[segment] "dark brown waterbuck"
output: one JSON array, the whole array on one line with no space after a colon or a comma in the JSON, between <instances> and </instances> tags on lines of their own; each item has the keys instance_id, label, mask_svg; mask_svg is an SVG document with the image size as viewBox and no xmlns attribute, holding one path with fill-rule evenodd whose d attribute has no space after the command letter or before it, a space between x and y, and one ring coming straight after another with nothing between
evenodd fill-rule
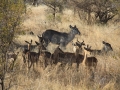
<instances>
[{"instance_id":1,"label":"dark brown waterbuck","mask_svg":"<svg viewBox=\"0 0 120 90\"><path fill-rule=\"evenodd\" d=\"M79 67L79 64L82 63L84 56L80 54L79 53L79 48L75 50L77 51L74 53L68 52L64 52L58 47L60 46L58 46L52 55L53 63L56 64L59 62L61 62L62 65L64 65L68 63L70 66L74 63L77 63L77 67Z\"/></svg>"},{"instance_id":2,"label":"dark brown waterbuck","mask_svg":"<svg viewBox=\"0 0 120 90\"><path fill-rule=\"evenodd\" d=\"M43 31L42 38L43 38L45 42L45 46L47 47L50 42L54 44L60 45L61 47L65 47L69 42L73 40L76 34L79 34L80 36L80 32L76 26L76 24L73 28L71 25L69 26L71 30L70 31L69 33L64 32L60 32L50 29L49 29L44 32Z\"/></svg>"},{"instance_id":3,"label":"dark brown waterbuck","mask_svg":"<svg viewBox=\"0 0 120 90\"><path fill-rule=\"evenodd\" d=\"M28 57L28 68L30 69L32 65L34 69L34 67L35 62L37 66L38 65L38 61L40 61L40 64L44 63L43 64L44 69L47 65L48 64L50 63L51 65L50 59L51 61L50 56L51 58L51 53L47 51L48 50L44 47L43 42L44 44L44 40L43 39L42 41L42 37L38 37L41 38L40 42L38 43L36 40L35 42L38 47L38 52L34 52L32 51L31 50L32 39L31 42L26 41L24 42L28 43L28 49L25 49L24 52ZM26 61L25 57L24 56L23 59L25 63ZM44 60L41 60L40 56L43 57ZM30 66L29 64L30 62Z\"/></svg>"},{"instance_id":4,"label":"dark brown waterbuck","mask_svg":"<svg viewBox=\"0 0 120 90\"><path fill-rule=\"evenodd\" d=\"M42 45L42 42L39 43L35 41L35 42L38 47L38 52L32 52L31 49L32 44L31 46L32 42L32 39L31 42L25 41L28 45L28 49L25 49L23 52L23 60L25 64L26 60L26 57L28 57L28 66L29 70L33 64L33 69L34 67L34 63L36 63L36 66L39 60L40 53ZM32 64L29 65L30 62Z\"/></svg>"}]
</instances>

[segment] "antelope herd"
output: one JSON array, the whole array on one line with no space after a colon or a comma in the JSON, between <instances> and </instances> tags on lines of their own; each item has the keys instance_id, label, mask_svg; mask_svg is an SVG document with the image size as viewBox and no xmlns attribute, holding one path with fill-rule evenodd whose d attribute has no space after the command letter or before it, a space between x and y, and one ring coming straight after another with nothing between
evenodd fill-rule
<instances>
[{"instance_id":1,"label":"antelope herd","mask_svg":"<svg viewBox=\"0 0 120 90\"><path fill-rule=\"evenodd\" d=\"M99 50L93 49L91 49L91 46L87 45L86 45L84 41L80 42L77 38L77 41L75 43L71 40L73 40L75 36L75 35L79 34L80 36L80 32L76 26L72 27L70 24L70 29L71 29L69 33L54 31L56 30L51 30L51 29L44 31L41 37L39 36L38 35L39 41L40 42L35 41L35 42L38 47L38 52L35 52L31 51L32 44L33 40L29 41L25 41L28 45L27 44L27 49L24 49L22 53L22 55L24 63L29 63L27 64L29 69L30 69L32 65L34 69L34 65L36 62L36 66L37 66L39 62L41 66L45 68L48 66L46 65L56 65L59 61L63 66L67 64L71 66L74 63L78 64L77 65L77 69L81 64L89 69L94 68L94 70L97 66L98 59L94 56L96 55L102 55L108 53L109 51L113 51L112 46L108 43L104 41L102 42L103 44L103 48ZM62 47L66 47L67 44L71 42L72 41L73 51L74 52L65 52L60 48ZM50 42L58 45L54 52L53 53L49 52L46 48ZM93 55L93 56L89 56L89 55ZM41 58L42 56L42 60ZM33 36L33 33L32 34Z\"/></svg>"}]
</instances>

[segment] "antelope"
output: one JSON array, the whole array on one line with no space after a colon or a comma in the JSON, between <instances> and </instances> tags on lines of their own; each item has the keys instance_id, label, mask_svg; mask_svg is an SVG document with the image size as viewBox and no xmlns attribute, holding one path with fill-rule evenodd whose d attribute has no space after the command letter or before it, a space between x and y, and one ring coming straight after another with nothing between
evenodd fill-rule
<instances>
[{"instance_id":1,"label":"antelope","mask_svg":"<svg viewBox=\"0 0 120 90\"><path fill-rule=\"evenodd\" d=\"M14 53L15 52L11 53L8 53L7 55L7 59L9 59L13 58L14 62L16 60L19 53L20 52Z\"/></svg>"},{"instance_id":2,"label":"antelope","mask_svg":"<svg viewBox=\"0 0 120 90\"><path fill-rule=\"evenodd\" d=\"M47 51L46 47L44 45L44 41L42 37L38 36L39 39L41 43L41 47L40 56L41 57L44 59L39 61L41 61L42 64L43 62L43 68L48 67L46 66L50 64L51 65L52 65L51 54L51 53Z\"/></svg>"},{"instance_id":3,"label":"antelope","mask_svg":"<svg viewBox=\"0 0 120 90\"><path fill-rule=\"evenodd\" d=\"M58 46L52 55L54 56L52 57L54 61L55 65L56 64L59 62L63 63L61 64L71 63L69 64L76 63L77 63L77 67L79 67L79 63L81 63L81 61L82 61L84 56L79 54L79 49L77 49L75 53L68 52L64 52L58 47L60 46Z\"/></svg>"},{"instance_id":4,"label":"antelope","mask_svg":"<svg viewBox=\"0 0 120 90\"><path fill-rule=\"evenodd\" d=\"M77 42L73 43L73 40L72 42L73 48L73 52L76 52L77 48L79 48L79 53L82 53L83 50L82 47L83 46L85 45L84 41L80 42L79 42L77 38Z\"/></svg>"},{"instance_id":5,"label":"antelope","mask_svg":"<svg viewBox=\"0 0 120 90\"><path fill-rule=\"evenodd\" d=\"M90 51L92 55L97 55L95 54L99 55L102 54L106 54L110 51L114 51L113 50L112 46L108 43L104 41L102 41L103 45L103 48L100 50L91 49L91 47L89 47L89 51Z\"/></svg>"},{"instance_id":6,"label":"antelope","mask_svg":"<svg viewBox=\"0 0 120 90\"><path fill-rule=\"evenodd\" d=\"M44 44L45 42L43 38L39 36L38 35L39 41L39 42L43 43L41 45L42 50L46 50L46 48Z\"/></svg>"},{"instance_id":7,"label":"antelope","mask_svg":"<svg viewBox=\"0 0 120 90\"><path fill-rule=\"evenodd\" d=\"M82 62L82 65L85 66L90 70L92 69L92 67L95 69L97 65L98 60L97 59L96 57L87 57L88 53L90 56L90 53L88 45L87 44L87 49L85 46L84 49L84 58Z\"/></svg>"},{"instance_id":8,"label":"antelope","mask_svg":"<svg viewBox=\"0 0 120 90\"><path fill-rule=\"evenodd\" d=\"M28 68L30 69L33 64L33 70L34 68L34 64L35 62L37 66L38 63L40 54L41 54L41 51L43 48L42 42L38 43L36 40L35 42L38 47L38 52L32 52L30 51L30 47L29 47L31 43L30 44L27 40L26 43L28 43L28 50L26 50L28 55ZM31 62L30 66L29 67L29 62Z\"/></svg>"},{"instance_id":9,"label":"antelope","mask_svg":"<svg viewBox=\"0 0 120 90\"><path fill-rule=\"evenodd\" d=\"M58 46L53 53L51 57L52 57L54 65L55 64L57 64L59 60L60 54L60 53L64 54L64 52L58 47L60 46Z\"/></svg>"},{"instance_id":10,"label":"antelope","mask_svg":"<svg viewBox=\"0 0 120 90\"><path fill-rule=\"evenodd\" d=\"M32 64L35 63L35 61L36 60L36 65L39 59L39 57L41 57L44 59L42 61L41 58L40 59L40 63L43 63L43 68L45 68L48 64L52 64L52 62L50 58L51 58L51 53L47 51L47 50L43 44L44 44L44 41L42 37L38 36L40 40L40 42L39 44L36 40L35 42L36 44L39 48L39 52L38 53L34 52L29 52L30 56L30 60L31 64L29 68L31 68ZM31 59L36 59L34 60ZM29 44L29 43L28 42L28 44Z\"/></svg>"},{"instance_id":11,"label":"antelope","mask_svg":"<svg viewBox=\"0 0 120 90\"><path fill-rule=\"evenodd\" d=\"M38 47L38 52L31 52L30 50L28 56L29 54L29 62L30 60L31 64L29 67L29 70L33 64L33 68L34 68L34 64L35 62L37 66L38 64L39 58L41 50L41 43L38 43L36 40L35 42Z\"/></svg>"},{"instance_id":12,"label":"antelope","mask_svg":"<svg viewBox=\"0 0 120 90\"><path fill-rule=\"evenodd\" d=\"M7 55L7 59L13 59L12 64L12 66L10 66L13 71L13 69L14 65L19 53L19 52L15 53L8 53Z\"/></svg>"},{"instance_id":13,"label":"antelope","mask_svg":"<svg viewBox=\"0 0 120 90\"><path fill-rule=\"evenodd\" d=\"M101 51L104 51L106 53L110 51L113 51L113 49L111 45L111 44L108 43L104 41L102 42L104 45L104 46Z\"/></svg>"},{"instance_id":14,"label":"antelope","mask_svg":"<svg viewBox=\"0 0 120 90\"><path fill-rule=\"evenodd\" d=\"M43 68L46 68L48 64L49 65L52 65L51 53L46 50L41 50L40 55L40 57L42 58L41 61L40 59L41 63L43 63Z\"/></svg>"},{"instance_id":15,"label":"antelope","mask_svg":"<svg viewBox=\"0 0 120 90\"><path fill-rule=\"evenodd\" d=\"M44 39L45 43L45 47L47 47L50 42L54 44L56 44L62 47L65 47L68 43L74 39L75 35L79 34L80 36L80 32L76 26L76 24L73 28L71 25L69 25L70 29L71 29L69 33L64 32L60 32L50 29L49 29L42 33L42 38Z\"/></svg>"},{"instance_id":16,"label":"antelope","mask_svg":"<svg viewBox=\"0 0 120 90\"><path fill-rule=\"evenodd\" d=\"M24 63L26 63L26 57L28 57L28 68L30 69L33 64L33 69L34 67L34 66L35 61L37 65L38 58L39 54L38 56L39 52L38 53L34 52L31 52L32 41L31 39L31 42L25 41L28 45L28 48L26 49L24 49L23 54L22 53ZM31 61L31 65L29 67L29 64ZM34 42L37 44L39 43Z\"/></svg>"},{"instance_id":17,"label":"antelope","mask_svg":"<svg viewBox=\"0 0 120 90\"><path fill-rule=\"evenodd\" d=\"M28 51L29 53L31 49L32 39L31 42L25 41L28 45L26 50L26 48L25 48L22 53L23 61L25 64L26 62L26 58L27 56L29 60L29 58ZM29 65L29 61L28 59L28 63Z\"/></svg>"}]
</instances>

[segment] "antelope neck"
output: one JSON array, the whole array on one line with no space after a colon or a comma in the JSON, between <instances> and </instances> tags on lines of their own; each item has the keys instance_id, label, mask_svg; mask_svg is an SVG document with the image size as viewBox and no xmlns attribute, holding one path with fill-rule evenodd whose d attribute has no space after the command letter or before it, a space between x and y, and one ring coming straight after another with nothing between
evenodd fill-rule
<instances>
[{"instance_id":1,"label":"antelope neck","mask_svg":"<svg viewBox=\"0 0 120 90\"><path fill-rule=\"evenodd\" d=\"M87 58L87 55L85 51L84 56L84 58L82 64L85 65L85 62Z\"/></svg>"},{"instance_id":2,"label":"antelope neck","mask_svg":"<svg viewBox=\"0 0 120 90\"><path fill-rule=\"evenodd\" d=\"M70 31L68 34L68 41L74 40L72 39L75 37L75 33L74 35L73 31Z\"/></svg>"}]
</instances>

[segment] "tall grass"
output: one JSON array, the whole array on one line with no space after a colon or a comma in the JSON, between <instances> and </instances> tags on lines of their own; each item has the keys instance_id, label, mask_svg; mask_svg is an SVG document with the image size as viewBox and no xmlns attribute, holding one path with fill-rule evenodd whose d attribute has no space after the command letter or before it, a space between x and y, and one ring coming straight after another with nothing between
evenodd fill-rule
<instances>
[{"instance_id":1,"label":"tall grass","mask_svg":"<svg viewBox=\"0 0 120 90\"><path fill-rule=\"evenodd\" d=\"M12 75L9 80L6 80L6 87L7 87L11 86L9 90L119 90L120 88L120 60L120 41L119 37L120 33L119 24L115 25L112 23L107 24L109 25L96 25L98 24L92 25L88 25L78 18L77 14L75 17L72 11L68 9L64 10L63 14L60 14L61 18L60 22L50 22L46 16L48 15L47 11L48 7L41 5L42 6L34 7L30 7L30 11L28 12L28 16L26 16L26 19L23 24L24 26L23 30L29 30L33 31L36 35L41 34L47 29L52 29L63 32L69 32L69 25L76 25L81 33L81 35L75 37L74 42L78 37L79 41L80 41L84 40L86 44L89 44L94 49L101 49L102 47L102 41L104 41L108 42L112 45L114 52L108 55L96 56L97 60L98 58L98 63L97 68L94 72L90 73L80 64L80 65L77 71L76 66L77 65L72 65L75 67L68 68L68 66L62 67L60 65L52 66L48 66L44 71L40 66L40 65L33 70L31 69L29 73L28 73L26 69L26 65L22 64L20 64L20 62L22 63L22 59L20 54L18 60L16 63L15 73L8 73L7 77ZM67 46L65 51L67 51L72 52L72 46L70 42ZM52 52L54 51L55 47L55 45L51 44L49 44L48 49ZM26 39L24 36L20 36L22 37L18 41L23 41L30 38L28 35ZM23 67L18 69L18 65ZM8 82L12 81L10 84Z\"/></svg>"}]
</instances>

